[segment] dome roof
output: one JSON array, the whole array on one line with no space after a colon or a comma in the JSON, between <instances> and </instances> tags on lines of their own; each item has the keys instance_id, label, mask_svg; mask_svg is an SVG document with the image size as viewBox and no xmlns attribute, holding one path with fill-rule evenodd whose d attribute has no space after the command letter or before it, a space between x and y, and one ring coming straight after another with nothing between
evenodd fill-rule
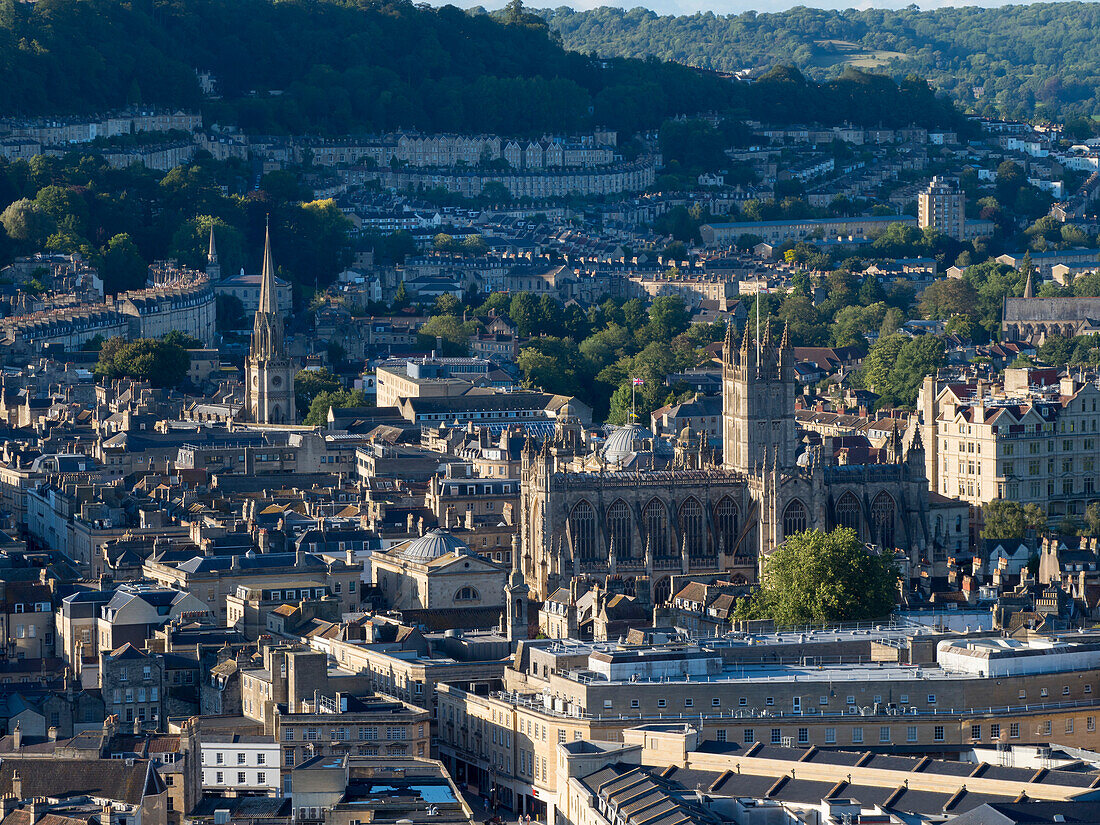
<instances>
[{"instance_id":1,"label":"dome roof","mask_svg":"<svg viewBox=\"0 0 1100 825\"><path fill-rule=\"evenodd\" d=\"M642 445L637 442L653 439L653 434L647 429L636 423L631 423L618 428L611 433L604 443L602 453L605 459L612 462L621 462L634 453L642 450Z\"/></svg>"},{"instance_id":2,"label":"dome roof","mask_svg":"<svg viewBox=\"0 0 1100 825\"><path fill-rule=\"evenodd\" d=\"M452 535L440 529L436 528L428 532L423 536L409 541L399 554L404 559L415 562L425 563L453 552L470 553L470 548L464 542Z\"/></svg>"}]
</instances>

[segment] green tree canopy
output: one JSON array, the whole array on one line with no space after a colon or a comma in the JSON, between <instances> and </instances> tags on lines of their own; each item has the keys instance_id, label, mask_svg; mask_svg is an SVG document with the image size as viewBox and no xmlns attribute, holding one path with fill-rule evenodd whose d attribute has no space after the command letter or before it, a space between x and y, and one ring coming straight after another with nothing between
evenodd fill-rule
<instances>
[{"instance_id":1,"label":"green tree canopy","mask_svg":"<svg viewBox=\"0 0 1100 825\"><path fill-rule=\"evenodd\" d=\"M369 406L369 402L363 390L351 390L321 391L315 396L303 421L306 426L321 426L326 423L330 409L334 407L338 409Z\"/></svg>"},{"instance_id":2,"label":"green tree canopy","mask_svg":"<svg viewBox=\"0 0 1100 825\"><path fill-rule=\"evenodd\" d=\"M445 314L432 316L418 331L418 336L421 348L434 349L437 345L437 338L442 339L444 355L466 355L469 350L469 338L477 332L477 321L471 321L463 322L454 315Z\"/></svg>"},{"instance_id":3,"label":"green tree canopy","mask_svg":"<svg viewBox=\"0 0 1100 825\"><path fill-rule=\"evenodd\" d=\"M28 247L41 246L55 227L55 223L50 216L43 212L36 202L27 198L22 198L9 204L0 215L0 220L8 236L15 241L24 242Z\"/></svg>"},{"instance_id":4,"label":"green tree canopy","mask_svg":"<svg viewBox=\"0 0 1100 825\"><path fill-rule=\"evenodd\" d=\"M878 406L915 406L917 392L925 377L932 374L946 363L945 348L942 339L929 335L912 338L899 334L893 334L880 338L871 348L858 376L861 383L881 396Z\"/></svg>"},{"instance_id":5,"label":"green tree canopy","mask_svg":"<svg viewBox=\"0 0 1100 825\"><path fill-rule=\"evenodd\" d=\"M1023 538L1026 530L1042 528L1046 520L1040 507L1033 503L1024 504L1014 501L997 499L990 502L983 506L982 511L984 523L981 534L984 539L997 540L1007 540Z\"/></svg>"},{"instance_id":6,"label":"green tree canopy","mask_svg":"<svg viewBox=\"0 0 1100 825\"><path fill-rule=\"evenodd\" d=\"M965 279L950 278L934 282L924 289L920 302L920 311L926 319L947 319L957 315L973 313L977 304L978 296L976 290Z\"/></svg>"},{"instance_id":7,"label":"green tree canopy","mask_svg":"<svg viewBox=\"0 0 1100 825\"><path fill-rule=\"evenodd\" d=\"M304 418L308 413L315 398L323 392L334 392L340 390L342 386L340 380L326 368L319 369L302 369L296 374L294 385L298 415Z\"/></svg>"},{"instance_id":8,"label":"green tree canopy","mask_svg":"<svg viewBox=\"0 0 1100 825\"><path fill-rule=\"evenodd\" d=\"M124 233L112 237L103 252L100 272L106 293L114 293L141 288L145 285L147 278L147 266L138 248L129 235Z\"/></svg>"},{"instance_id":9,"label":"green tree canopy","mask_svg":"<svg viewBox=\"0 0 1100 825\"><path fill-rule=\"evenodd\" d=\"M148 382L159 387L175 387L182 383L190 366L190 357L185 348L176 343L155 339L139 339L129 344L123 338L110 338L103 343L95 370L97 377L104 379L128 378Z\"/></svg>"},{"instance_id":10,"label":"green tree canopy","mask_svg":"<svg viewBox=\"0 0 1100 825\"><path fill-rule=\"evenodd\" d=\"M895 608L899 575L893 556L869 553L853 529L837 528L828 533L819 530L801 532L787 538L783 545L765 559L761 584L752 596L738 602L737 615L741 618L770 619L781 627L817 623L844 622L875 619L889 615Z\"/></svg>"},{"instance_id":11,"label":"green tree canopy","mask_svg":"<svg viewBox=\"0 0 1100 825\"><path fill-rule=\"evenodd\" d=\"M200 349L205 347L204 342L194 336L179 330L173 329L163 336L161 340L167 343L177 345L186 349Z\"/></svg>"}]
</instances>

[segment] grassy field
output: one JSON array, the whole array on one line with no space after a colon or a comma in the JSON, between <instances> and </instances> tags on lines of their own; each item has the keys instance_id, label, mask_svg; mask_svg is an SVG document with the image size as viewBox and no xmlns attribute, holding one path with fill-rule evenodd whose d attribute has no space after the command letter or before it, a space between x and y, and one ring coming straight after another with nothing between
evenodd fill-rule
<instances>
[{"instance_id":1,"label":"grassy field","mask_svg":"<svg viewBox=\"0 0 1100 825\"><path fill-rule=\"evenodd\" d=\"M868 49L855 42L839 40L819 40L814 42L815 54L812 65L819 68L828 68L842 64L862 69L875 69L887 65L890 61L907 58L904 53L891 51Z\"/></svg>"}]
</instances>

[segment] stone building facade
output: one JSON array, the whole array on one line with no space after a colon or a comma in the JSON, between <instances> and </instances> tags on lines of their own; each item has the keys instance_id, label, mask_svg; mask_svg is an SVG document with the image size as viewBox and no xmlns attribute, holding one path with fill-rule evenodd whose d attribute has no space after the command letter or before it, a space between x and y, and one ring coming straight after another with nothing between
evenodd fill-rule
<instances>
[{"instance_id":1,"label":"stone building facade","mask_svg":"<svg viewBox=\"0 0 1100 825\"><path fill-rule=\"evenodd\" d=\"M1100 314L1100 298L1090 297L1033 297L1025 292L1025 297L1017 298L1012 297L1006 298L1003 314L1002 329L1004 340L1025 342L1039 346L1051 335L1074 336L1094 333L1100 330L1097 325ZM1029 278L1028 285L1030 291L1031 283Z\"/></svg>"},{"instance_id":2,"label":"stone building facade","mask_svg":"<svg viewBox=\"0 0 1100 825\"><path fill-rule=\"evenodd\" d=\"M762 559L792 534L807 529L855 528L862 540L888 551L904 550L911 574L937 556L928 526L929 499L923 443L915 429L910 437L897 432L888 440L882 463L861 465L836 463L828 444L803 446L794 422L795 365L787 334L777 348L767 335L754 345L747 332L739 349L727 333L723 363L723 458L712 460L701 440L686 430L676 441L674 458L662 469L661 442L635 424L610 435L602 454L585 456L575 427L560 421L556 435L537 452L529 446L524 452L520 500L522 564L535 596L541 601L574 576L629 580L637 596L658 605L669 598L673 575L721 573L734 581L753 581Z\"/></svg>"},{"instance_id":3,"label":"stone building facade","mask_svg":"<svg viewBox=\"0 0 1100 825\"><path fill-rule=\"evenodd\" d=\"M127 642L115 651L100 653L99 685L106 707L124 723L129 726L136 722L153 727L164 724L165 716L164 709L165 677L163 656L153 653L146 653Z\"/></svg>"}]
</instances>

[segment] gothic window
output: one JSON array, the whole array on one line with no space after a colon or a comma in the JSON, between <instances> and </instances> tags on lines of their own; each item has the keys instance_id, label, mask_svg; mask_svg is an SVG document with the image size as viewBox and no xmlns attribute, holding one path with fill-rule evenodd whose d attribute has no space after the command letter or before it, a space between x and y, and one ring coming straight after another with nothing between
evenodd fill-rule
<instances>
[{"instance_id":1,"label":"gothic window","mask_svg":"<svg viewBox=\"0 0 1100 825\"><path fill-rule=\"evenodd\" d=\"M715 507L714 515L717 545L727 554L732 554L736 545L737 539L739 516L739 509L737 505L730 497L726 496L721 499Z\"/></svg>"},{"instance_id":2,"label":"gothic window","mask_svg":"<svg viewBox=\"0 0 1100 825\"><path fill-rule=\"evenodd\" d=\"M663 605L667 603L671 596L671 582L670 578L666 576L655 584L653 593L654 605Z\"/></svg>"},{"instance_id":3,"label":"gothic window","mask_svg":"<svg viewBox=\"0 0 1100 825\"><path fill-rule=\"evenodd\" d=\"M580 559L591 559L596 557L596 524L595 513L591 505L583 499L573 509L570 515L570 530L574 555Z\"/></svg>"},{"instance_id":4,"label":"gothic window","mask_svg":"<svg viewBox=\"0 0 1100 825\"><path fill-rule=\"evenodd\" d=\"M668 524L667 511L663 503L654 497L646 506L643 512L643 520L645 527L645 540L653 557L664 556L669 555L668 536Z\"/></svg>"},{"instance_id":5,"label":"gothic window","mask_svg":"<svg viewBox=\"0 0 1100 825\"><path fill-rule=\"evenodd\" d=\"M607 512L607 520L608 538L614 548L616 556L621 559L627 559L632 558L632 522L630 508L622 499L615 501L609 508Z\"/></svg>"},{"instance_id":6,"label":"gothic window","mask_svg":"<svg viewBox=\"0 0 1100 825\"><path fill-rule=\"evenodd\" d=\"M784 512L783 519L783 534L784 538L788 537L796 533L804 531L808 529L808 514L805 506L798 500L792 500L787 506Z\"/></svg>"},{"instance_id":7,"label":"gothic window","mask_svg":"<svg viewBox=\"0 0 1100 825\"><path fill-rule=\"evenodd\" d=\"M682 536L687 548L689 555L694 556L704 555L704 531L703 508L695 497L690 497L679 507L679 523Z\"/></svg>"},{"instance_id":8,"label":"gothic window","mask_svg":"<svg viewBox=\"0 0 1100 825\"><path fill-rule=\"evenodd\" d=\"M873 541L884 548L893 548L895 539L894 531L896 507L893 499L887 492L880 492L872 502L871 511L871 520L874 532Z\"/></svg>"},{"instance_id":9,"label":"gothic window","mask_svg":"<svg viewBox=\"0 0 1100 825\"><path fill-rule=\"evenodd\" d=\"M859 532L860 528L860 505L853 493L849 491L843 494L836 506L836 525L840 527L851 528Z\"/></svg>"}]
</instances>

